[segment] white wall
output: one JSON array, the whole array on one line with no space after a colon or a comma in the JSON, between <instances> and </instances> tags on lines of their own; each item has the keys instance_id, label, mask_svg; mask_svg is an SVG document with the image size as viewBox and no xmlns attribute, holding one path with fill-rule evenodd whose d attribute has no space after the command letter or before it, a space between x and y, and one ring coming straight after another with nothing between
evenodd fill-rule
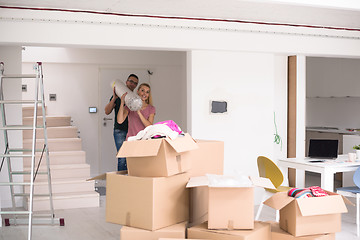
<instances>
[{"instance_id":1,"label":"white wall","mask_svg":"<svg viewBox=\"0 0 360 240\"><path fill-rule=\"evenodd\" d=\"M307 89L306 87L307 97L344 97L349 96L356 97L360 97L360 84L358 84L360 79L360 59L338 58L312 57L307 57Z\"/></svg>"},{"instance_id":2,"label":"white wall","mask_svg":"<svg viewBox=\"0 0 360 240\"><path fill-rule=\"evenodd\" d=\"M274 103L274 56L270 54L242 53L236 52L199 51L192 51L191 54L191 94L192 98L191 121L192 131L193 137L201 139L212 139L223 140L225 143L225 173L231 173L235 170L240 170L246 173L257 174L257 168L255 159L260 155L265 155L273 158L273 143L274 125L273 121ZM210 114L209 104L210 100L224 100L228 102L228 112L225 114Z\"/></svg>"},{"instance_id":3,"label":"white wall","mask_svg":"<svg viewBox=\"0 0 360 240\"><path fill-rule=\"evenodd\" d=\"M193 137L199 139L220 140L224 141L225 151L224 174L231 174L242 173L249 175L258 175L256 160L258 156L262 155L273 159L275 155L278 157L286 155L286 90L286 65L286 57L268 54L214 51L193 51L188 54L189 62L189 80L191 84L190 94L191 108L191 124ZM225 100L228 104L228 112L224 114L210 114L209 100ZM274 143L275 128L274 123L274 113L276 109L277 116L278 132L283 140L282 149ZM256 204L259 200L259 191L256 190ZM279 104L276 108L273 103Z\"/></svg>"},{"instance_id":4,"label":"white wall","mask_svg":"<svg viewBox=\"0 0 360 240\"><path fill-rule=\"evenodd\" d=\"M21 74L21 47L10 47L0 46L0 62L4 62L5 68L4 74ZM3 85L4 100L21 100L21 79L5 79ZM6 104L5 107L6 119L6 123L10 125L21 125L22 121L21 119L22 113L20 105L10 105ZM22 131L8 131L9 140L9 144L10 148L22 148ZM11 207L12 205L10 195L10 186L0 186L0 194L1 206L4 208ZM0 182L9 182L8 168L5 160L4 166L0 173ZM11 158L11 166L13 170L21 170L23 165L22 159L16 158ZM5 149L3 132L1 129L0 134L0 152L4 153ZM21 200L17 199L17 206L22 206ZM16 181L21 181L22 177L18 177L13 179ZM1 117L0 123L3 124Z\"/></svg>"},{"instance_id":5,"label":"white wall","mask_svg":"<svg viewBox=\"0 0 360 240\"><path fill-rule=\"evenodd\" d=\"M360 77L360 59L331 58L309 57L307 59L307 86L306 90L307 98L307 126L317 126L336 127L344 129L347 128L360 128L360 122L357 120L360 119L360 112L353 109L357 109L360 103L360 87L359 83Z\"/></svg>"},{"instance_id":6,"label":"white wall","mask_svg":"<svg viewBox=\"0 0 360 240\"><path fill-rule=\"evenodd\" d=\"M115 68L148 69L152 71L151 80L153 99L157 112L155 118L155 122L172 119L185 131L187 130L186 123L186 104L181 104L186 102L185 57L185 52L119 50L60 48L50 48L26 47L23 56L23 73L30 73L34 62L39 61L43 62L45 94L48 115L70 115L73 120L73 125L78 127L82 141L84 151L86 151L87 161L91 166L91 175L96 175L100 173L99 164L99 138L101 129L98 125L102 123L100 117L105 109L100 109L99 88L99 69L109 67ZM29 82L27 80L29 91L23 95L25 99L33 99L33 92ZM95 106L99 109L97 114L88 113L88 106ZM57 94L57 101L48 101L49 92ZM113 138L109 135L109 142L113 145ZM107 82L105 87L110 87Z\"/></svg>"},{"instance_id":7,"label":"white wall","mask_svg":"<svg viewBox=\"0 0 360 240\"><path fill-rule=\"evenodd\" d=\"M287 86L288 62L288 57L286 56L275 55L274 62L274 106L275 120L277 129L277 133L280 137L281 140L279 144L274 143L274 160L280 158L286 158L287 156L287 95L287 90L288 84ZM274 135L276 132L274 129Z\"/></svg>"}]
</instances>

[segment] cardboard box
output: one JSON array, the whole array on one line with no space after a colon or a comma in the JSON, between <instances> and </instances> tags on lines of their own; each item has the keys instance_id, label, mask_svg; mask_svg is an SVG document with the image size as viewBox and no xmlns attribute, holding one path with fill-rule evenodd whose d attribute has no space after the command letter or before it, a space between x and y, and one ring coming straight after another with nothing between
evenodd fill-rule
<instances>
[{"instance_id":1,"label":"cardboard box","mask_svg":"<svg viewBox=\"0 0 360 240\"><path fill-rule=\"evenodd\" d=\"M191 163L191 168L187 173L192 177L199 176L203 176L206 174L215 174L222 175L224 166L224 142L220 141L208 140L200 140L196 139L196 142L199 148L188 152L186 154L190 155ZM200 224L208 220L208 187L197 187L195 188L189 188L190 200L189 227Z\"/></svg>"},{"instance_id":2,"label":"cardboard box","mask_svg":"<svg viewBox=\"0 0 360 240\"><path fill-rule=\"evenodd\" d=\"M269 222L271 225L271 232L272 240L335 240L335 233L327 234L312 235L299 237L296 237L286 232L280 228L279 223L275 222Z\"/></svg>"},{"instance_id":3,"label":"cardboard box","mask_svg":"<svg viewBox=\"0 0 360 240\"><path fill-rule=\"evenodd\" d=\"M205 223L195 226L188 228L188 238L193 239L191 238L198 239L205 239L228 240L271 240L270 224L263 222L254 222L254 230L209 230L207 224Z\"/></svg>"},{"instance_id":4,"label":"cardboard box","mask_svg":"<svg viewBox=\"0 0 360 240\"><path fill-rule=\"evenodd\" d=\"M198 146L198 149L193 150L186 153L191 160L191 168L188 172L190 177L199 176L203 176L206 174L215 174L222 175L224 167L224 142L222 141L205 140L201 140L195 139Z\"/></svg>"},{"instance_id":5,"label":"cardboard box","mask_svg":"<svg viewBox=\"0 0 360 240\"><path fill-rule=\"evenodd\" d=\"M160 238L178 238L183 239L185 238L186 228L186 222L176 224L168 227L162 228L158 230L154 231L145 230L131 227L123 226L120 231L120 239L123 240L139 240L143 239L150 240L157 240Z\"/></svg>"},{"instance_id":6,"label":"cardboard box","mask_svg":"<svg viewBox=\"0 0 360 240\"><path fill-rule=\"evenodd\" d=\"M351 202L344 197L335 193L326 191L330 196L323 197L301 198L299 199L287 196L287 192L283 192L277 193L263 203L277 210L280 210L280 227L287 232L288 232L295 236L302 236L318 234L322 234L340 232L341 230L341 213L348 212L345 203L351 204Z\"/></svg>"},{"instance_id":7,"label":"cardboard box","mask_svg":"<svg viewBox=\"0 0 360 240\"><path fill-rule=\"evenodd\" d=\"M254 229L254 191L253 186L249 187L209 187L209 182L207 176L203 176L199 177L192 177L189 181L186 187L189 188L197 188L201 187L199 190L200 198L195 198L198 196L191 196L193 197L192 201L199 201L192 205L203 206L202 208L196 210L192 210L195 215L189 220L193 222L198 222L205 219L207 212L208 224L208 229L226 229L230 230L235 229ZM265 187L274 188L270 180L265 178L253 178L253 185ZM208 192L208 198L205 200L206 194L206 189Z\"/></svg>"},{"instance_id":8,"label":"cardboard box","mask_svg":"<svg viewBox=\"0 0 360 240\"><path fill-rule=\"evenodd\" d=\"M179 223L188 220L189 214L189 197L187 189L185 187L189 178L187 172L169 177L160 177L156 178L144 177L137 177L124 175L126 171L121 172L113 172L104 174L91 179L92 180L106 178L106 221L109 222L149 230L155 230Z\"/></svg>"},{"instance_id":9,"label":"cardboard box","mask_svg":"<svg viewBox=\"0 0 360 240\"><path fill-rule=\"evenodd\" d=\"M196 143L188 133L183 137L178 137L174 140L166 138L132 141L125 141L119 151L116 157L126 157L129 176L150 177L163 177L170 176L188 171L191 167L191 160L190 155L186 154L187 152L198 148Z\"/></svg>"},{"instance_id":10,"label":"cardboard box","mask_svg":"<svg viewBox=\"0 0 360 240\"><path fill-rule=\"evenodd\" d=\"M189 222L188 226L191 227L208 221L208 209L209 195L208 186L201 186L197 187L189 188L190 201L189 206Z\"/></svg>"}]
</instances>

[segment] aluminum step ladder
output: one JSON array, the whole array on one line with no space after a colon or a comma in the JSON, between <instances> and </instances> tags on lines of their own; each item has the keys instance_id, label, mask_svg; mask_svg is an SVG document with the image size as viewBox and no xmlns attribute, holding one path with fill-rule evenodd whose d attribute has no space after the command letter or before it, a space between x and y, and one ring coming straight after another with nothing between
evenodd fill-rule
<instances>
[{"instance_id":1,"label":"aluminum step ladder","mask_svg":"<svg viewBox=\"0 0 360 240\"><path fill-rule=\"evenodd\" d=\"M0 183L0 186L9 186L10 190L12 205L11 211L2 211L0 208L0 214L6 214L14 217L5 220L5 226L28 224L28 240L32 239L32 224L48 224L64 226L64 219L55 218L53 202L48 144L46 127L45 104L42 67L42 63L38 62L34 67L36 74L22 74L4 75L4 63L0 61L0 102L1 118L2 124L0 128L3 132L4 138L4 154L0 154L1 161L0 170L1 172L6 159L9 178L9 182ZM35 79L35 91L34 100L4 100L4 79L23 79L25 78ZM34 106L33 121L32 126L24 125L11 125L6 122L6 105L11 104L27 105ZM32 130L32 145L31 149L15 148L11 148L9 144L9 131L22 131L25 130ZM38 214L33 212L33 197L49 197L50 209L49 213ZM46 174L48 183L48 194L34 194L34 184L37 174ZM19 161L24 158L31 158L31 171L12 171L11 162ZM42 149L36 149L36 129L43 129L44 133L44 145ZM26 211L17 209L15 199L22 196L25 207L25 198L29 198L28 207ZM16 175L24 176L30 174L30 180L21 182L13 181ZM44 154L46 159L46 171L38 172ZM38 125L37 119L38 113L38 106L42 108L42 124ZM36 167L35 159L36 157L36 152L41 152L41 156ZM20 193L15 191L15 186L22 186ZM29 186L29 193L25 193L25 186Z\"/></svg>"}]
</instances>

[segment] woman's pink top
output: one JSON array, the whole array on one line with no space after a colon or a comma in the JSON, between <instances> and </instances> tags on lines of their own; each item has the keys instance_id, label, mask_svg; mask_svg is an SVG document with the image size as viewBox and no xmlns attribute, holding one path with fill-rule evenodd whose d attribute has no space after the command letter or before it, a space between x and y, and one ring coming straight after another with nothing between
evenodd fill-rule
<instances>
[{"instance_id":1,"label":"woman's pink top","mask_svg":"<svg viewBox=\"0 0 360 240\"><path fill-rule=\"evenodd\" d=\"M125 107L128 112L128 132L126 138L126 139L131 136L136 136L138 132L144 129L145 127L136 111L130 111L130 110L126 105ZM151 114L155 114L156 110L155 111L155 107L149 104L144 110L141 110L142 115L147 119L148 119Z\"/></svg>"}]
</instances>

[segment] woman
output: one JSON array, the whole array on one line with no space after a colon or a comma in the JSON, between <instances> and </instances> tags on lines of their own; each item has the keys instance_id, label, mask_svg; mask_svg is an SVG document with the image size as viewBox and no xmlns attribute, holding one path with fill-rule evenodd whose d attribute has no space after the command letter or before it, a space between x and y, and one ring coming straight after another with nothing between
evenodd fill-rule
<instances>
[{"instance_id":1,"label":"woman","mask_svg":"<svg viewBox=\"0 0 360 240\"><path fill-rule=\"evenodd\" d=\"M153 124L155 113L155 108L152 104L151 89L149 84L143 83L138 87L137 93L140 97L142 101L142 108L137 111L132 111L122 103L118 112L117 120L120 125L128 116L128 132L126 138L137 135L136 134L140 131L144 129L144 128ZM121 96L121 102L125 104L125 97L127 93L126 93Z\"/></svg>"}]
</instances>

